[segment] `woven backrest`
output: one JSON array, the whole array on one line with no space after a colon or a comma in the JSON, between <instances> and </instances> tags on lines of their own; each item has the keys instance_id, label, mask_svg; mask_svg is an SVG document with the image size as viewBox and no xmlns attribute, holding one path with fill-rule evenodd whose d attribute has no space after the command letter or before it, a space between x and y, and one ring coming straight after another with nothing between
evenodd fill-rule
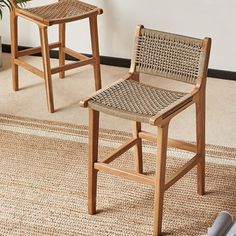
<instances>
[{"instance_id":1,"label":"woven backrest","mask_svg":"<svg viewBox=\"0 0 236 236\"><path fill-rule=\"evenodd\" d=\"M182 81L188 83L195 84L198 76L203 76L204 70L204 61L205 54L202 50L203 44L203 40L178 35L174 34L168 33L142 28L140 32L140 35L136 37L135 42L135 46L132 59L132 63L137 63L136 71L160 76Z\"/></svg>"}]
</instances>

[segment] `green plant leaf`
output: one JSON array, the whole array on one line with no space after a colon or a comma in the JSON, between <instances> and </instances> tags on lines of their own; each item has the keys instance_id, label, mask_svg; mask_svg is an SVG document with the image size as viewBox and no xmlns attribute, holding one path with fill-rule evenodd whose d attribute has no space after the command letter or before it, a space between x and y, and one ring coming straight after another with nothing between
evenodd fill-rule
<instances>
[{"instance_id":1,"label":"green plant leaf","mask_svg":"<svg viewBox=\"0 0 236 236\"><path fill-rule=\"evenodd\" d=\"M12 7L12 2L9 0L0 0L0 19L2 19L3 12L2 14L2 12L4 7L6 7L10 10L11 10L13 6ZM23 7L26 3L27 2L31 1L29 0L13 0L14 5L17 7L19 5L21 7Z\"/></svg>"}]
</instances>

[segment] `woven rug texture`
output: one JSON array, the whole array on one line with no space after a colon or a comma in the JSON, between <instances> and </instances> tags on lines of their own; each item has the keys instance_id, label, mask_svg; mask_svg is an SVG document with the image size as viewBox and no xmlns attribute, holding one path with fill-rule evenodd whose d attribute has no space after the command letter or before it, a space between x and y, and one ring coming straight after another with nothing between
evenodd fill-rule
<instances>
[{"instance_id":1,"label":"woven rug texture","mask_svg":"<svg viewBox=\"0 0 236 236\"><path fill-rule=\"evenodd\" d=\"M12 236L19 235L83 236L131 236L148 236L153 234L153 203L154 191L153 187L98 172L98 191L97 204L98 214L91 216L87 214L87 134L87 127L56 122L43 121L4 115L0 115L0 235ZM196 191L196 167L191 171L176 184L166 191L164 200L163 235L197 236L205 234L219 212L224 209L236 216L236 148L230 148L211 145L206 146L206 195L200 197ZM104 158L130 137L130 133L100 129L99 157ZM171 174L178 167L182 165L191 157L191 153L170 148L168 152L167 167L167 175ZM155 171L156 148L154 144L144 142L144 170L146 174L153 175ZM132 149L112 164L120 167L130 169L134 168Z\"/></svg>"}]
</instances>

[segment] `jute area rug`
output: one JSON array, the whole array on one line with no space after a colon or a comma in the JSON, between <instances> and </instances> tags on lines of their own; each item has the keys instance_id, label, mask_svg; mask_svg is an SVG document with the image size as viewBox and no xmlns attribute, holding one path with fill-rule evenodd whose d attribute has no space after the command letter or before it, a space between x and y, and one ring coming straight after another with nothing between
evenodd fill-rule
<instances>
[{"instance_id":1,"label":"jute area rug","mask_svg":"<svg viewBox=\"0 0 236 236\"><path fill-rule=\"evenodd\" d=\"M0 172L0 235L71 235L102 236L109 235L128 236L133 235L145 236L152 235L153 227L153 198L154 192L152 187L104 174L99 173L98 184L98 214L91 216L87 214L87 127L71 125L63 123L33 120L5 115L0 115L0 159L1 163ZM201 235L207 232L207 227L211 225L218 212L226 209L236 216L236 149L211 145L207 145L206 186L207 194L199 197L196 192L196 170L194 169L166 192L165 197L163 227L164 235ZM104 157L129 137L128 133L109 130L100 130L100 156ZM168 174L191 157L190 153L171 149L168 152ZM148 175L154 173L156 147L149 143L144 144L144 161L145 171ZM133 153L130 151L113 164L127 168L133 168Z\"/></svg>"}]
</instances>

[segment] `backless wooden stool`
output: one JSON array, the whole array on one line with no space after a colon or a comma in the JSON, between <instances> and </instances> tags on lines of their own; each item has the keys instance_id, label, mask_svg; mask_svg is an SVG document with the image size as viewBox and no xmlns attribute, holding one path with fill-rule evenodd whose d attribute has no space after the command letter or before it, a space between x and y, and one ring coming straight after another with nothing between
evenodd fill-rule
<instances>
[{"instance_id":1,"label":"backless wooden stool","mask_svg":"<svg viewBox=\"0 0 236 236\"><path fill-rule=\"evenodd\" d=\"M65 74L65 71L89 64L93 65L94 69L95 86L96 90L101 89L100 61L99 56L97 20L97 15L102 13L102 9L98 8L95 6L76 0L60 0L57 2L52 4L31 8L24 8L13 7L11 14L11 40L12 66L13 88L16 92L19 88L18 77L18 66L22 66L23 68L32 72L45 80L48 109L49 112L54 112L54 105L51 74L59 73L59 78L64 78ZM90 58L76 52L66 47L65 40L66 23L83 19L89 17L92 51L92 57ZM18 33L17 20L19 16L24 18L38 25L40 34L41 47L36 47L21 51L18 51ZM43 71L23 61L21 57L40 52L42 53L43 65ZM48 27L55 24L59 24L59 41L51 44L48 43ZM59 66L51 69L49 49L59 48ZM71 63L65 65L65 54L70 55L79 60L79 61ZM14 5L12 0L12 7Z\"/></svg>"},{"instance_id":2,"label":"backless wooden stool","mask_svg":"<svg viewBox=\"0 0 236 236\"><path fill-rule=\"evenodd\" d=\"M136 34L133 55L129 74L122 79L108 87L81 101L81 106L89 108L89 146L88 169L88 210L89 214L96 214L96 208L97 172L101 171L147 184L153 185L155 189L154 202L154 236L161 235L162 219L164 192L168 189L194 167L197 166L197 190L199 194L203 195L205 190L205 90L209 56L211 43L211 38L206 38L202 40L158 31L144 28L143 26L138 26ZM114 116L119 117L133 121L133 137L108 157L102 160L98 160L98 141L99 119L99 112L103 112ZM195 145L168 138L168 128L170 120L192 104L196 105L197 146ZM177 80L194 85L194 89L187 93L163 89L140 83L139 78L139 73L146 73L155 76ZM194 157L176 171L171 177L165 179L167 150L167 146L171 146L177 148L190 151L195 153ZM149 176L143 174L142 152L142 138L155 142L157 146L156 171L155 177ZM135 170L126 170L108 165L114 160L122 154L132 147L135 147ZM157 136L141 130L141 122L148 123L153 126L157 126Z\"/></svg>"}]
</instances>

